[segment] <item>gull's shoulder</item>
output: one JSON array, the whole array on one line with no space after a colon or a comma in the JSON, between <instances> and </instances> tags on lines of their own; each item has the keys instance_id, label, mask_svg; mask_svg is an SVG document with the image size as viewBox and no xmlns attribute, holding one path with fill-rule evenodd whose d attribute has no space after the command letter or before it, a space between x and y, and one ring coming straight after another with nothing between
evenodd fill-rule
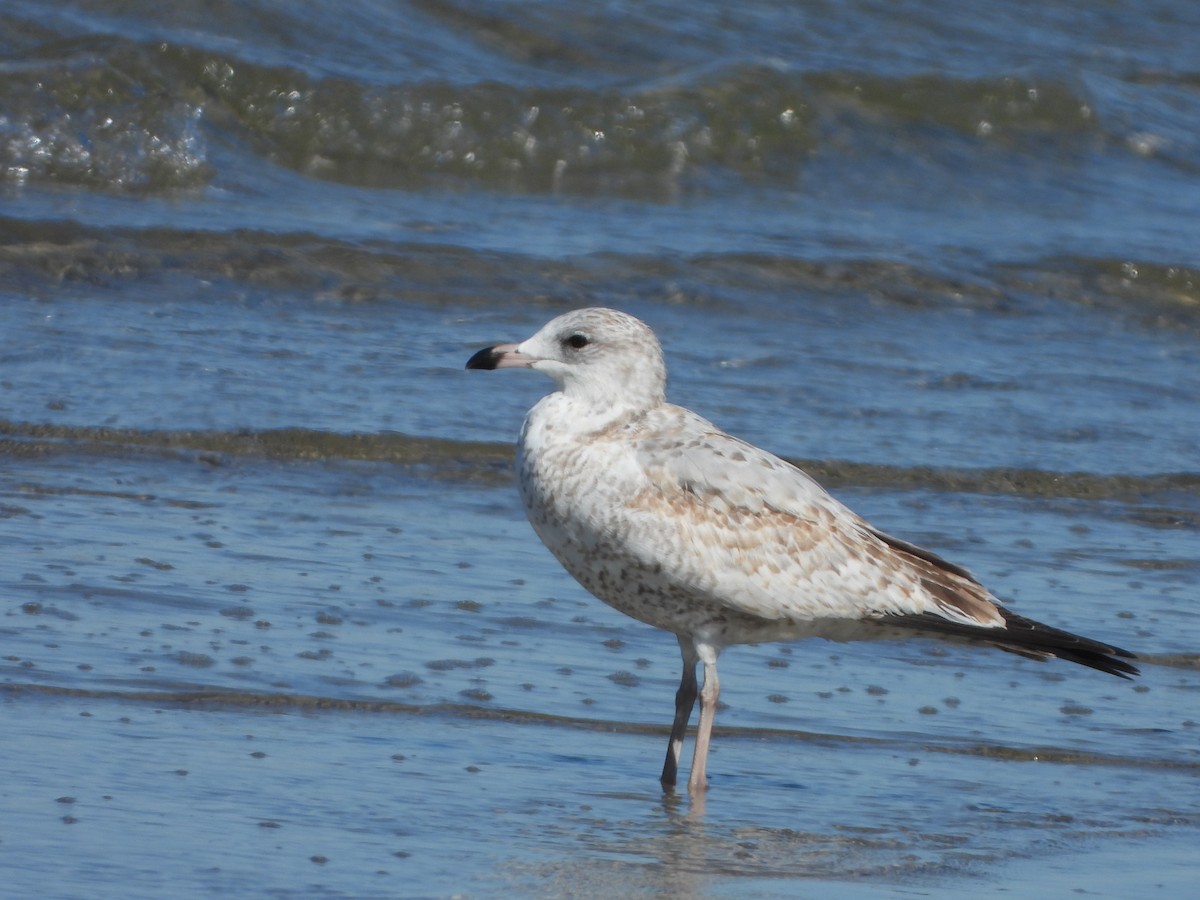
<instances>
[{"instance_id":1,"label":"gull's shoulder","mask_svg":"<svg viewBox=\"0 0 1200 900\"><path fill-rule=\"evenodd\" d=\"M727 507L756 512L769 505L806 518L818 507L857 519L853 513L839 503L803 470L770 452L729 434L691 410L671 404L663 404L648 412L640 421L626 425L626 437L651 483L665 493L683 492Z\"/></svg>"}]
</instances>

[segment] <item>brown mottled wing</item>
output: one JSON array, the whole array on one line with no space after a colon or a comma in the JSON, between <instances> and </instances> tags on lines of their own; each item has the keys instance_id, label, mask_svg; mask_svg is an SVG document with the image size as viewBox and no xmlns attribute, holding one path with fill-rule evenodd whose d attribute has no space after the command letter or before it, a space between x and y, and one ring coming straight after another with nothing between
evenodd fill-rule
<instances>
[{"instance_id":1,"label":"brown mottled wing","mask_svg":"<svg viewBox=\"0 0 1200 900\"><path fill-rule=\"evenodd\" d=\"M852 619L956 638L986 642L1005 650L1036 658L1057 657L1123 677L1139 673L1123 659L1134 658L1128 651L1035 622L1006 610L967 570L912 544L877 530L829 495L804 472L765 451L731 437L689 411L669 406L660 409L638 442L637 458L646 476L646 486L630 504L633 514L652 513L657 531L641 542L644 555L672 564L668 567L691 590L704 589L712 599L734 610L770 621L804 622L819 619Z\"/></svg>"},{"instance_id":2,"label":"brown mottled wing","mask_svg":"<svg viewBox=\"0 0 1200 900\"><path fill-rule=\"evenodd\" d=\"M699 586L729 608L767 620L801 622L816 619L870 619L926 615L977 628L1003 628L1005 622L991 596L966 571L912 545L880 533L832 497L801 470L763 450L729 436L688 410L665 406L637 441L637 456L648 485L629 503L631 511L652 514L662 533L644 539L643 554L659 554L691 587Z\"/></svg>"}]
</instances>

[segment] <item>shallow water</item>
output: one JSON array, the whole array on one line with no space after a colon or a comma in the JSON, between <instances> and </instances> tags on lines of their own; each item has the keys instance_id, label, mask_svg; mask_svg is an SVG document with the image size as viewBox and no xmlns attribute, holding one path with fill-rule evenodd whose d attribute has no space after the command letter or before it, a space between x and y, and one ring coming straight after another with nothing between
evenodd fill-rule
<instances>
[{"instance_id":1,"label":"shallow water","mask_svg":"<svg viewBox=\"0 0 1200 900\"><path fill-rule=\"evenodd\" d=\"M0 14L0 603L1 894L67 896L604 896L1185 895L1200 879L1193 851L1200 823L1200 468L1200 273L1195 12L1190 4L1034 4L977 12L952 4L652 4L579 8L537 3L257 4L15 1ZM548 388L535 377L462 371L480 345L525 337L556 312L591 303L622 307L648 320L666 345L672 399L805 466L876 525L964 563L1022 613L1136 650L1144 677L1129 683L1071 666L928 642L772 645L729 649L706 798L664 797L656 784L680 665L674 639L611 612L571 583L525 525L509 469L522 413Z\"/></svg>"},{"instance_id":2,"label":"shallow water","mask_svg":"<svg viewBox=\"0 0 1200 900\"><path fill-rule=\"evenodd\" d=\"M171 884L182 890L372 895L518 892L550 896L581 883L591 892L787 894L787 880L936 892L1001 884L1014 858L1038 863L1101 846L1165 848L1165 881L1185 879L1191 857L1168 855L1198 823L1194 644L1185 627L1196 565L1181 529L1132 518L1150 504L944 493L935 508L927 490L850 489L845 496L880 522L906 521L908 533L950 548L1052 622L1088 614L1090 632L1146 650L1147 676L1136 684L988 652L926 643L736 647L723 656L724 700L712 762L712 788L701 809L681 798L665 803L655 781L678 664L674 642L580 595L530 536L507 484L380 461L273 461L260 456L88 457L69 451L16 460L4 482L7 608L3 623L9 854L20 860L12 890L34 890L43 876L38 853L70 851L63 895L98 881L148 896ZM1023 534L1022 540L939 533L947 508L981 534ZM1103 868L1061 883L1098 890Z\"/></svg>"}]
</instances>

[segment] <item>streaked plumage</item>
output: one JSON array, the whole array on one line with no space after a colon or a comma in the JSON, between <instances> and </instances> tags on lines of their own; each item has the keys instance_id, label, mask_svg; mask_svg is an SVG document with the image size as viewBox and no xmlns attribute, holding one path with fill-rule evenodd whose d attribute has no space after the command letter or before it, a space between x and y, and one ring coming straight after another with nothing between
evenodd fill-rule
<instances>
[{"instance_id":1,"label":"streaked plumage","mask_svg":"<svg viewBox=\"0 0 1200 900\"><path fill-rule=\"evenodd\" d=\"M841 640L893 637L917 631L943 637L983 641L1034 658L1059 657L1123 677L1137 673L1127 651L1036 623L1009 612L964 569L873 528L792 464L727 434L693 412L665 402L665 368L659 343L648 326L631 316L610 309L583 309L559 316L522 344L492 346L473 355L467 368L529 367L547 373L560 388L537 403L527 416L517 449L520 492L532 527L565 568L590 592L619 611L677 635L685 665L662 781L666 788L674 784L686 726L697 695L696 664L705 665L701 712L689 789L704 788L707 749L718 692L716 658L726 645L816 637Z\"/></svg>"}]
</instances>

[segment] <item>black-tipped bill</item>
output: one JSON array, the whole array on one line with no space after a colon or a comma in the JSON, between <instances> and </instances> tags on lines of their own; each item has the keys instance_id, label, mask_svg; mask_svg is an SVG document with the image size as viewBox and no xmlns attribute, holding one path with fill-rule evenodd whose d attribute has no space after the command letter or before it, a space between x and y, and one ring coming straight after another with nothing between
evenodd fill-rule
<instances>
[{"instance_id":1,"label":"black-tipped bill","mask_svg":"<svg viewBox=\"0 0 1200 900\"><path fill-rule=\"evenodd\" d=\"M467 369L493 370L499 368L522 367L529 367L535 362L537 358L518 352L516 344L503 344L482 349L474 354L468 361L466 365Z\"/></svg>"},{"instance_id":2,"label":"black-tipped bill","mask_svg":"<svg viewBox=\"0 0 1200 900\"><path fill-rule=\"evenodd\" d=\"M491 370L496 368L500 357L496 352L496 347L486 347L473 354L466 364L466 369L474 369Z\"/></svg>"}]
</instances>

